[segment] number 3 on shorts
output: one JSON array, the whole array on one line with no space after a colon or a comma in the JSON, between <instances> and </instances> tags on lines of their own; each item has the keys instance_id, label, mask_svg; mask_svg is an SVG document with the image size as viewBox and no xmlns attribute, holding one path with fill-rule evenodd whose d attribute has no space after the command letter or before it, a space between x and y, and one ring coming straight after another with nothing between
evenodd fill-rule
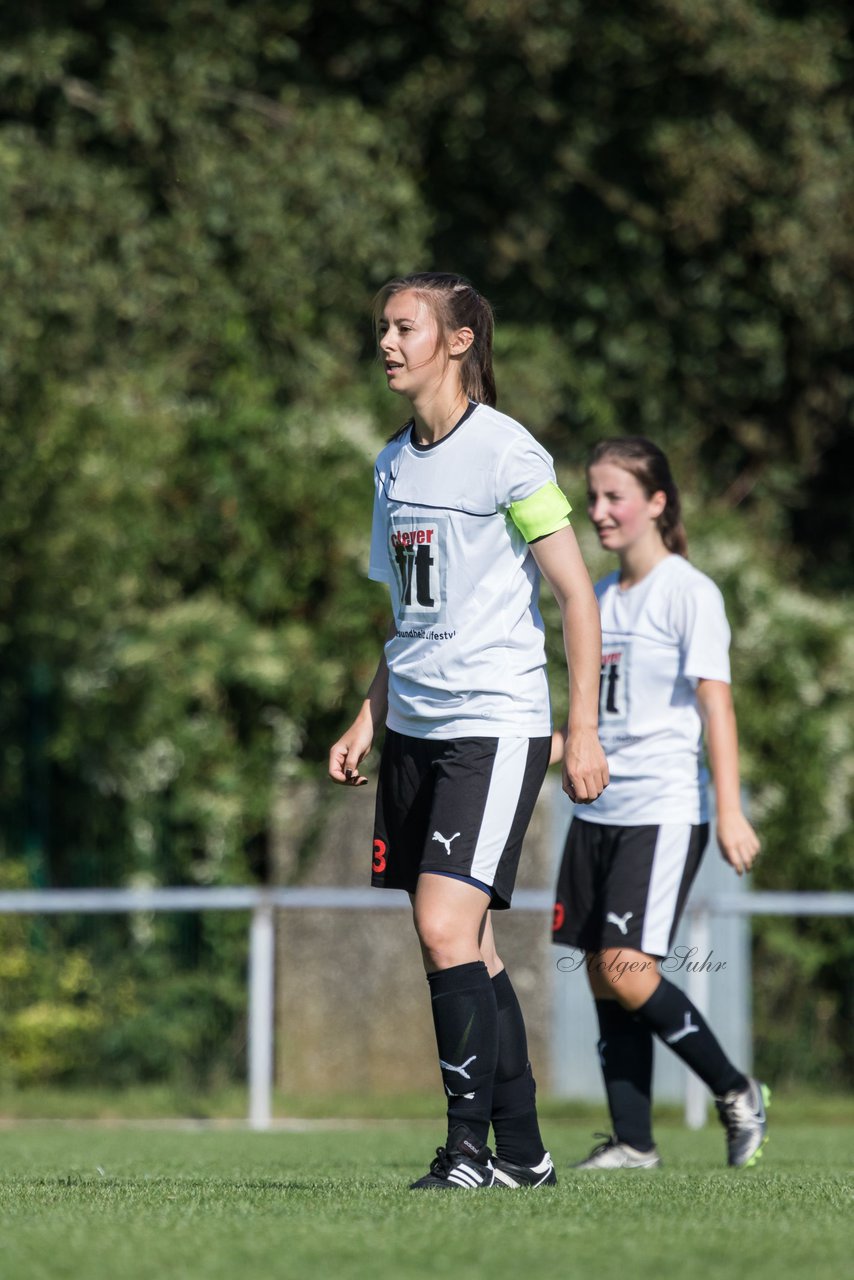
<instances>
[{"instance_id":1,"label":"number 3 on shorts","mask_svg":"<svg viewBox=\"0 0 854 1280\"><path fill-rule=\"evenodd\" d=\"M373 852L372 869L374 873L380 874L386 870L386 854L387 848L386 844L382 839L374 838L373 843Z\"/></svg>"}]
</instances>

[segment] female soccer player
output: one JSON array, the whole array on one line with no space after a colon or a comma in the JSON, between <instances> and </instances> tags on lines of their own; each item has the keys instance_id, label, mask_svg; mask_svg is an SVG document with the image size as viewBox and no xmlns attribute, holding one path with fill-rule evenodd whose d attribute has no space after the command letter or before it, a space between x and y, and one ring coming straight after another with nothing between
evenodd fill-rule
<instances>
[{"instance_id":1,"label":"female soccer player","mask_svg":"<svg viewBox=\"0 0 854 1280\"><path fill-rule=\"evenodd\" d=\"M716 795L717 833L721 853L739 875L750 870L760 848L756 835L741 809L736 722L730 693L729 630L720 593L712 581L688 563L678 494L665 454L647 439L631 437L603 441L595 447L588 465L588 512L603 546L617 555L620 568L597 583L603 638L599 715L600 733L612 777L607 792L572 820L558 881L553 940L584 950L600 1028L599 1053L614 1133L576 1167L584 1169L652 1168L661 1164L651 1129L653 1033L663 1040L710 1087L727 1134L728 1164L741 1167L757 1160L766 1135L767 1087L741 1073L727 1058L700 1012L678 988L661 976L657 961L667 954L708 837L705 771L701 743L704 728Z\"/></svg>"},{"instance_id":2,"label":"female soccer player","mask_svg":"<svg viewBox=\"0 0 854 1280\"><path fill-rule=\"evenodd\" d=\"M595 595L569 523L570 506L557 486L550 457L520 424L497 411L492 364L493 315L490 306L468 281L454 274L424 273L393 280L380 291L375 308L378 343L390 389L410 402L412 416L380 454L375 468L375 501L369 575L389 586L393 616L380 664L356 720L330 751L329 773L333 781L354 787L368 781L358 770L384 720L387 726L379 772L371 883L409 891L430 991L441 1075L447 1097L448 1136L428 1171L412 1188L534 1187L556 1182L553 1166L540 1137L523 1018L507 972L495 948L488 910L509 908L523 838L548 764L551 730L542 623L536 602L541 572L562 609L570 685L570 711L564 759L564 787L582 805L595 799L607 783L607 768L596 729L600 632ZM491 1122L495 1132L496 1158L486 1145Z\"/></svg>"}]
</instances>

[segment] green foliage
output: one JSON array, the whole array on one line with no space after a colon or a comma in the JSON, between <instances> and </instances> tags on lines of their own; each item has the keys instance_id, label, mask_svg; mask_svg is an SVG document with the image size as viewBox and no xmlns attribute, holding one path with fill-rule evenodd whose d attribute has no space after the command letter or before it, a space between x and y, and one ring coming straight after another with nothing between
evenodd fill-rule
<instances>
[{"instance_id":1,"label":"green foliage","mask_svg":"<svg viewBox=\"0 0 854 1280\"><path fill-rule=\"evenodd\" d=\"M854 671L854 601L817 599L789 582L761 538L751 534L749 527L731 516L700 527L691 547L696 563L716 580L724 592L733 633L733 679L742 739L743 774L751 796L751 810L772 855L761 863L761 886L773 889L829 890L854 888L854 863L850 815L854 801L854 725L850 713L851 676ZM795 829L798 833L797 859L779 859L774 852L785 849Z\"/></svg>"},{"instance_id":2,"label":"green foliage","mask_svg":"<svg viewBox=\"0 0 854 1280\"><path fill-rule=\"evenodd\" d=\"M733 676L742 747L743 776L750 795L751 814L764 844L755 879L758 888L812 891L854 891L854 838L849 817L854 809L854 727L850 693L854 676L854 599L819 600L790 583L769 549L746 525L731 518L709 523L695 543L695 559L723 588L734 635ZM757 1060L770 1079L848 1084L854 1055L854 997L850 977L854 969L854 950L849 919L781 919L770 917L754 922L754 1030Z\"/></svg>"},{"instance_id":3,"label":"green foliage","mask_svg":"<svg viewBox=\"0 0 854 1280\"><path fill-rule=\"evenodd\" d=\"M438 266L465 268L498 303L502 318L549 326L548 348L561 350L566 392L549 433L557 454L572 463L576 447L610 431L635 431L692 451L702 491L774 512L787 539L794 533L809 558L811 576L850 589L851 505L841 478L852 462L854 371L849 335L854 311L854 144L850 22L840 0L820 0L807 6L751 0L659 0L642 7L550 0L395 6L400 21L389 27L389 5L366 0L333 24L333 0L318 0L294 39L331 81L407 118L428 162L425 193L438 214L432 247ZM555 369L538 359L550 388Z\"/></svg>"},{"instance_id":4,"label":"green foliage","mask_svg":"<svg viewBox=\"0 0 854 1280\"><path fill-rule=\"evenodd\" d=\"M0 17L0 626L0 817L3 846L38 884L224 883L269 875L269 818L274 791L301 772L316 771L372 673L387 604L365 579L372 456L403 413L370 370L369 298L388 275L430 265L467 271L497 303L500 406L529 425L554 453L580 514L582 451L599 435L643 431L664 443L695 509L688 525L696 560L722 583L731 613L745 771L766 849L760 878L769 887L839 888L851 885L850 592L854 276L851 29L839 0L803 5L752 0L662 0L637 8L577 0L297 2L194 0L124 5L40 6ZM38 1079L74 1076L97 1041L115 1078L161 1077L170 1055L227 1075L237 1061L239 976L245 941L236 923L158 924L144 941L120 921L94 935L79 923L43 926L40 951L10 924L9 952L25 969L6 979L18 1071ZM824 993L821 1061L849 1073L851 1004L840 975L851 958L841 928L779 924L761 930L769 1004L801 1043L813 1036L812 984ZM98 976L125 947L134 961L109 992ZM155 989L163 1008L163 1048L148 1013ZM171 1020L182 1003L196 1011L183 1028Z\"/></svg>"},{"instance_id":5,"label":"green foliage","mask_svg":"<svg viewBox=\"0 0 854 1280\"><path fill-rule=\"evenodd\" d=\"M111 928L104 926L75 937L67 920L33 921L25 916L0 916L0 1086L17 1090L54 1081L67 1084L99 1082L102 1087L118 1087L137 1081L165 1082L191 1089L209 1088L244 1075L246 988L245 977L246 921L210 916L200 919L199 962L193 970L172 969L168 932L176 927L170 918L141 916ZM27 871L23 863L5 860L0 867L2 889L26 887Z\"/></svg>"},{"instance_id":6,"label":"green foliage","mask_svg":"<svg viewBox=\"0 0 854 1280\"><path fill-rule=\"evenodd\" d=\"M22 738L22 699L36 660L51 674L53 792L74 810L87 792L118 803L99 878L118 883L136 873L181 881L243 878L253 840L263 842L273 779L318 727L325 731L364 639L345 648L353 622L337 627L341 578L361 556L369 497L353 462L354 447L372 453L376 441L355 386L368 290L419 250L426 221L392 135L353 98L327 96L289 83L294 50L278 7L255 6L239 18L225 5L186 4L147 25L104 14L100 30L35 28L7 44L0 61L0 201L8 231L0 251L0 447L4 462L0 530L0 612L16 626L5 634L1 733L7 742ZM79 881L77 864L96 834L79 810L56 853L61 877ZM26 784L25 764L13 749L1 784L10 816ZM257 62L278 67L275 97L257 92ZM172 850L168 873L153 852L167 830ZM352 602L361 616L371 595L367 587Z\"/></svg>"},{"instance_id":7,"label":"green foliage","mask_svg":"<svg viewBox=\"0 0 854 1280\"><path fill-rule=\"evenodd\" d=\"M86 1042L102 1028L102 1013L97 1000L97 981L88 955L80 948L70 948L46 957L42 948L34 945L33 926L27 918L16 916L0 916L0 1035L4 1048L0 1066L0 1080L5 1084L26 1085L69 1076L84 1058ZM4 862L0 874L3 889L27 887L27 875L24 865Z\"/></svg>"}]
</instances>

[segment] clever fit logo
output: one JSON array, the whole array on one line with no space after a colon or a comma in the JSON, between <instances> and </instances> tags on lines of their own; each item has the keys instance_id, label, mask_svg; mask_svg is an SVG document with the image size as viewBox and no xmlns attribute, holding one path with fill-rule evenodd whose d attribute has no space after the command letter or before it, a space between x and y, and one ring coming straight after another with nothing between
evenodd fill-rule
<instances>
[{"instance_id":1,"label":"clever fit logo","mask_svg":"<svg viewBox=\"0 0 854 1280\"><path fill-rule=\"evenodd\" d=\"M428 526L394 531L391 535L391 548L400 578L402 606L406 609L415 607L421 610L432 610L436 608L438 593L437 576L438 540L436 526Z\"/></svg>"}]
</instances>

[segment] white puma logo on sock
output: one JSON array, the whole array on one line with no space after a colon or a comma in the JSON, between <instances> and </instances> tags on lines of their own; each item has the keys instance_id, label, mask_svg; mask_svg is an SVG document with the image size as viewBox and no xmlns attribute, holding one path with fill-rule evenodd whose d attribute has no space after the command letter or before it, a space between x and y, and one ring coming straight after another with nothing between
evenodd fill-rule
<instances>
[{"instance_id":1,"label":"white puma logo on sock","mask_svg":"<svg viewBox=\"0 0 854 1280\"><path fill-rule=\"evenodd\" d=\"M473 1055L460 1065L451 1064L440 1059L440 1066L447 1071L458 1073L467 1080L471 1078L466 1068L476 1059L477 1055ZM463 1097L470 1100L474 1098L474 1093L465 1093L457 1094L452 1091L445 1082L445 1088L449 1097Z\"/></svg>"},{"instance_id":2,"label":"white puma logo on sock","mask_svg":"<svg viewBox=\"0 0 854 1280\"><path fill-rule=\"evenodd\" d=\"M458 832L449 838L445 838L439 831L434 831L432 839L445 845L447 855L451 857L451 844L462 833Z\"/></svg>"},{"instance_id":3,"label":"white puma logo on sock","mask_svg":"<svg viewBox=\"0 0 854 1280\"><path fill-rule=\"evenodd\" d=\"M476 1060L477 1055L472 1055L462 1064L458 1066L453 1064L448 1063L440 1059L440 1066L445 1070L459 1073L464 1078L468 1080L471 1078L469 1074L465 1068Z\"/></svg>"},{"instance_id":4,"label":"white puma logo on sock","mask_svg":"<svg viewBox=\"0 0 854 1280\"><path fill-rule=\"evenodd\" d=\"M448 1097L461 1097L471 1101L475 1096L474 1092L461 1094L455 1094L445 1083L445 1087Z\"/></svg>"},{"instance_id":5,"label":"white puma logo on sock","mask_svg":"<svg viewBox=\"0 0 854 1280\"><path fill-rule=\"evenodd\" d=\"M466 1071L467 1066L479 1056L472 1052L472 1056L467 1058L461 1066L456 1066L451 1062L445 1062L439 1058L439 1066L443 1066L444 1070L449 1071L458 1071L466 1080L470 1080L471 1076ZM443 1090L448 1094L448 1098L469 1098L469 1102L474 1097L474 1093L456 1093L446 1085Z\"/></svg>"},{"instance_id":6,"label":"white puma logo on sock","mask_svg":"<svg viewBox=\"0 0 854 1280\"><path fill-rule=\"evenodd\" d=\"M666 1042L671 1045L677 1042L693 1032L698 1032L700 1028L691 1022L691 1014L688 1010L685 1014L684 1024L683 1028L672 1034L665 1037Z\"/></svg>"},{"instance_id":7,"label":"white puma logo on sock","mask_svg":"<svg viewBox=\"0 0 854 1280\"><path fill-rule=\"evenodd\" d=\"M610 922L616 925L624 936L627 935L627 923L634 913L630 911L625 913L622 917L618 916L613 912L609 911L606 916L606 922Z\"/></svg>"}]
</instances>

